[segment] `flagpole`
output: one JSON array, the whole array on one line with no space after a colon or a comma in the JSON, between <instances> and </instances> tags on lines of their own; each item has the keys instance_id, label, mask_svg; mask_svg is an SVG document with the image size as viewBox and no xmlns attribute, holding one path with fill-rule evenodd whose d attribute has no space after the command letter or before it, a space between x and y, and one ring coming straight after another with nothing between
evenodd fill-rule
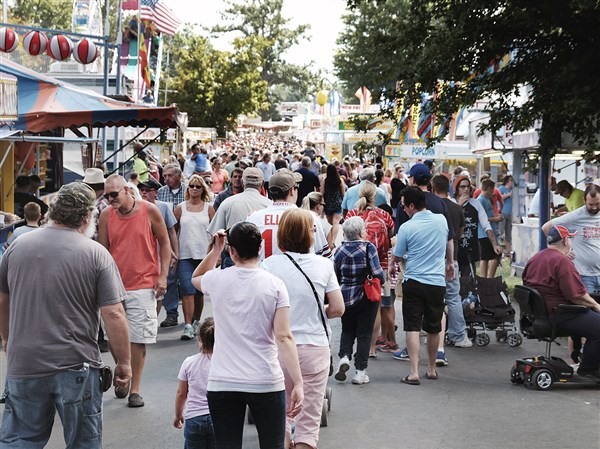
<instances>
[{"instance_id":1,"label":"flagpole","mask_svg":"<svg viewBox=\"0 0 600 449\"><path fill-rule=\"evenodd\" d=\"M155 73L154 97L154 105L156 106L158 103L159 90L161 74L162 59L163 53L163 32L160 32L158 51L157 62Z\"/></svg>"},{"instance_id":2,"label":"flagpole","mask_svg":"<svg viewBox=\"0 0 600 449\"><path fill-rule=\"evenodd\" d=\"M141 35L141 0L138 0L138 9L137 32L137 58L136 62L137 82L137 99L138 101L143 97L140 85L140 44Z\"/></svg>"}]
</instances>

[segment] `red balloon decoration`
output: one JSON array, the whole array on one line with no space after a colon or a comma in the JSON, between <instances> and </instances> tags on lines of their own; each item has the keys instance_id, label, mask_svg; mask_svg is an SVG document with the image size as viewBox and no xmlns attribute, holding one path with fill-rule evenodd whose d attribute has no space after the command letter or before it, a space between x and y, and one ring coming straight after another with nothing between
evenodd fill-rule
<instances>
[{"instance_id":1,"label":"red balloon decoration","mask_svg":"<svg viewBox=\"0 0 600 449\"><path fill-rule=\"evenodd\" d=\"M98 50L95 44L90 40L85 38L75 44L73 48L73 56L76 61L82 64L89 64L95 61L98 56Z\"/></svg>"},{"instance_id":2,"label":"red balloon decoration","mask_svg":"<svg viewBox=\"0 0 600 449\"><path fill-rule=\"evenodd\" d=\"M47 52L50 57L59 61L62 61L68 58L71 54L73 46L72 40L63 35L56 35L51 38L49 43Z\"/></svg>"},{"instance_id":3,"label":"red balloon decoration","mask_svg":"<svg viewBox=\"0 0 600 449\"><path fill-rule=\"evenodd\" d=\"M0 51L8 53L13 52L17 48L19 41L18 35L10 28L2 27L4 28L0 28Z\"/></svg>"},{"instance_id":4,"label":"red balloon decoration","mask_svg":"<svg viewBox=\"0 0 600 449\"><path fill-rule=\"evenodd\" d=\"M47 45L48 40L46 36L43 32L39 31L29 31L24 37L23 42L23 46L28 53L33 56L36 56L45 52Z\"/></svg>"}]
</instances>

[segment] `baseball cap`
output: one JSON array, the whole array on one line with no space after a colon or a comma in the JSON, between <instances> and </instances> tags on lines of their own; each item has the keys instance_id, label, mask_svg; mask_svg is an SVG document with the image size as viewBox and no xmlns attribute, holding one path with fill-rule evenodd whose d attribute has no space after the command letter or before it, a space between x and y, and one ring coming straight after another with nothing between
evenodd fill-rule
<instances>
[{"instance_id":1,"label":"baseball cap","mask_svg":"<svg viewBox=\"0 0 600 449\"><path fill-rule=\"evenodd\" d=\"M68 208L80 212L85 212L94 207L96 202L96 195L93 189L85 183L81 182L72 182L61 187L53 201L53 206L56 208Z\"/></svg>"},{"instance_id":2,"label":"baseball cap","mask_svg":"<svg viewBox=\"0 0 600 449\"><path fill-rule=\"evenodd\" d=\"M409 177L413 177L416 179L431 178L431 174L429 169L425 164L421 163L417 163L412 166L409 171L408 175Z\"/></svg>"},{"instance_id":3,"label":"baseball cap","mask_svg":"<svg viewBox=\"0 0 600 449\"><path fill-rule=\"evenodd\" d=\"M302 181L302 176L300 173L292 172L288 169L283 168L276 171L276 173L272 175L269 181L269 191L279 192L281 193L289 191L292 188L298 183Z\"/></svg>"},{"instance_id":4,"label":"baseball cap","mask_svg":"<svg viewBox=\"0 0 600 449\"><path fill-rule=\"evenodd\" d=\"M144 182L138 183L138 189L157 190L161 188L163 186L151 176Z\"/></svg>"},{"instance_id":5,"label":"baseball cap","mask_svg":"<svg viewBox=\"0 0 600 449\"><path fill-rule=\"evenodd\" d=\"M242 179L245 185L260 186L264 179L264 175L261 169L254 167L247 167L243 172Z\"/></svg>"},{"instance_id":6,"label":"baseball cap","mask_svg":"<svg viewBox=\"0 0 600 449\"><path fill-rule=\"evenodd\" d=\"M559 225L555 225L549 230L547 238L547 243L550 244L556 243L562 240L567 237L573 237L577 235L577 230L572 228L568 228L564 226Z\"/></svg>"}]
</instances>

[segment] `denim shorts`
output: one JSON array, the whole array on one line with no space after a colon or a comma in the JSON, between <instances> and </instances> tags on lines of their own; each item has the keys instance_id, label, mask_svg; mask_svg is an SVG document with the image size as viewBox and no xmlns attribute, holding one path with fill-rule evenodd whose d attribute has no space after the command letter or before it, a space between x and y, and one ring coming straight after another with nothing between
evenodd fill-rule
<instances>
[{"instance_id":1,"label":"denim shorts","mask_svg":"<svg viewBox=\"0 0 600 449\"><path fill-rule=\"evenodd\" d=\"M99 369L84 364L80 369L64 370L48 376L32 378L7 378L8 392L0 432L0 446L4 449L32 447L29 443L36 441L35 447L43 447L50 437L57 410L61 420L66 448L102 449L102 395Z\"/></svg>"},{"instance_id":2,"label":"denim shorts","mask_svg":"<svg viewBox=\"0 0 600 449\"><path fill-rule=\"evenodd\" d=\"M184 449L215 449L215 439L211 416L210 414L206 414L186 419L184 427L184 436L185 440Z\"/></svg>"},{"instance_id":3,"label":"denim shorts","mask_svg":"<svg viewBox=\"0 0 600 449\"><path fill-rule=\"evenodd\" d=\"M182 295L186 296L193 295L201 293L193 285L191 281L193 273L197 266L201 263L202 259L181 259L178 263L177 269L177 273L180 285L180 291Z\"/></svg>"}]
</instances>

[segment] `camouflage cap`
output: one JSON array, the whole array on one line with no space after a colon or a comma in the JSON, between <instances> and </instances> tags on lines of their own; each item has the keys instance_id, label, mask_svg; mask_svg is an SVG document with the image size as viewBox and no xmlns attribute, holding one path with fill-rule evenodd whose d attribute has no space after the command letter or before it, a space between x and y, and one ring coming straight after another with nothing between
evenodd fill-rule
<instances>
[{"instance_id":1,"label":"camouflage cap","mask_svg":"<svg viewBox=\"0 0 600 449\"><path fill-rule=\"evenodd\" d=\"M82 182L72 182L61 187L52 203L55 208L68 208L73 210L88 211L95 206L96 198L96 192L89 186Z\"/></svg>"}]
</instances>

